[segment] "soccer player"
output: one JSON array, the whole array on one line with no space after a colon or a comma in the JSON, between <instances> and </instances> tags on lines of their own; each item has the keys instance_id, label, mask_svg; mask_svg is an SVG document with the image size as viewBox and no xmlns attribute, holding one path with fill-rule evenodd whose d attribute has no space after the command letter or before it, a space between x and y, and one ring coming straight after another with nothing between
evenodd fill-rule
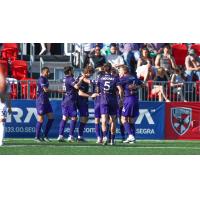
<instances>
[{"instance_id":1,"label":"soccer player","mask_svg":"<svg viewBox=\"0 0 200 200\"><path fill-rule=\"evenodd\" d=\"M48 67L43 67L41 71L41 75L37 83L37 91L36 106L38 117L36 127L36 133L35 140L38 142L42 141L42 140L48 142L50 141L48 137L48 134L54 120L53 112L52 107L50 103L48 95L51 90L49 90L49 84L48 79L50 72ZM45 114L48 118L48 120L45 129L43 138L41 139L40 132L41 134L41 130L43 123Z\"/></svg>"},{"instance_id":2,"label":"soccer player","mask_svg":"<svg viewBox=\"0 0 200 200\"><path fill-rule=\"evenodd\" d=\"M13 113L12 112L11 106L10 93L9 81L7 81L4 79L5 77L4 78L0 78L1 79L0 82L1 85L5 85L5 88L1 91L0 96L0 146L3 146L3 140L5 132L5 125L7 113L7 109L9 114ZM2 74L0 75L1 77L2 75Z\"/></svg>"},{"instance_id":3,"label":"soccer player","mask_svg":"<svg viewBox=\"0 0 200 200\"><path fill-rule=\"evenodd\" d=\"M70 66L64 68L64 72L65 76L63 82L64 80L65 94L61 103L62 109L62 119L60 125L59 132L58 141L64 141L64 129L68 118L71 118L70 127L70 131L68 139L69 142L74 142L74 132L77 120L77 109L78 93L79 89L82 84L83 80L85 77L85 75L81 75L83 76L79 77L78 82L74 79L74 75L73 68Z\"/></svg>"},{"instance_id":4,"label":"soccer player","mask_svg":"<svg viewBox=\"0 0 200 200\"><path fill-rule=\"evenodd\" d=\"M84 129L88 120L89 115L88 106L88 99L91 95L89 92L89 83L88 83L85 81L81 81L79 88L78 95L77 107L79 112L79 119L80 121L78 135L78 141L82 141L84 142L85 140L83 136ZM83 74L78 77L77 79L78 83L81 77L84 76L84 79L88 79L93 75L94 71L93 67L88 65L83 71Z\"/></svg>"},{"instance_id":5,"label":"soccer player","mask_svg":"<svg viewBox=\"0 0 200 200\"><path fill-rule=\"evenodd\" d=\"M128 138L123 142L125 143L134 143L135 141L135 127L134 123L139 114L138 92L138 88L142 86L144 84L135 76L130 75L129 70L127 67L128 66L121 66L119 70L120 76L121 77L120 80L121 85L124 91L124 99L122 111L121 116L122 114L121 120L124 126L125 130L128 134Z\"/></svg>"},{"instance_id":6,"label":"soccer player","mask_svg":"<svg viewBox=\"0 0 200 200\"><path fill-rule=\"evenodd\" d=\"M118 88L120 97L120 101L122 101L122 98L123 92L119 82L119 80L116 76L112 75L111 76L111 71L112 67L110 63L106 63L103 68L105 74L99 77L97 84L100 95L100 107L101 117L102 127L103 141L103 145L107 145L107 122L109 122L110 126L111 136L111 140L110 145L114 145L115 134L116 130L116 118L118 106L116 91Z\"/></svg>"}]
</instances>

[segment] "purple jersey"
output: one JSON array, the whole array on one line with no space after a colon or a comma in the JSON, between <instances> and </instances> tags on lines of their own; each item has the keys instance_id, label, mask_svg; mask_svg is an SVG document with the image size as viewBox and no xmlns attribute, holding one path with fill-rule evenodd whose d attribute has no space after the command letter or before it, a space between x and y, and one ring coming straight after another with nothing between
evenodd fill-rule
<instances>
[{"instance_id":1,"label":"purple jersey","mask_svg":"<svg viewBox=\"0 0 200 200\"><path fill-rule=\"evenodd\" d=\"M49 83L47 78L43 76L42 76L38 79L37 86L37 99L38 103L44 104L48 102L49 102L49 100L48 93L43 90L44 87L47 88L49 87Z\"/></svg>"},{"instance_id":2,"label":"purple jersey","mask_svg":"<svg viewBox=\"0 0 200 200\"><path fill-rule=\"evenodd\" d=\"M142 84L142 80L141 82L136 76L128 75L127 76L121 77L120 80L121 85L124 91L124 95L125 97L135 95L133 96L138 96L138 90L136 89L129 89L129 87L131 84L140 85Z\"/></svg>"},{"instance_id":3,"label":"purple jersey","mask_svg":"<svg viewBox=\"0 0 200 200\"><path fill-rule=\"evenodd\" d=\"M101 95L106 94L116 95L117 86L120 85L119 78L113 75L109 74L104 74L106 75L103 75L98 78L97 85L100 91Z\"/></svg>"},{"instance_id":4,"label":"purple jersey","mask_svg":"<svg viewBox=\"0 0 200 200\"><path fill-rule=\"evenodd\" d=\"M76 83L76 82L73 76L65 76L63 80L63 86L65 91L65 95L64 100L67 101L77 101L77 89L74 88L74 86Z\"/></svg>"}]
</instances>

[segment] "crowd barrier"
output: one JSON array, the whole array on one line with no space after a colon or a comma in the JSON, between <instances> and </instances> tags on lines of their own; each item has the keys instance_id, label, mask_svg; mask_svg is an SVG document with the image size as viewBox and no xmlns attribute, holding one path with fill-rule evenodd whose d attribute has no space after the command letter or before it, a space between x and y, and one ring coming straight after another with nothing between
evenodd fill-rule
<instances>
[{"instance_id":1,"label":"crowd barrier","mask_svg":"<svg viewBox=\"0 0 200 200\"><path fill-rule=\"evenodd\" d=\"M193 103L189 102L184 103L176 102L171 103L159 102L140 102L140 106L139 115L136 121L136 139L152 139L156 140L169 139L200 139L200 102ZM36 120L37 114L34 100L13 100L12 103L13 110L13 114L7 116L6 131L6 138L34 138L35 134L35 130ZM54 138L58 137L59 124L62 117L61 110L61 100L51 100L52 107L54 112L55 120L51 130L50 129L49 138ZM90 138L95 138L94 115L93 103L91 100L89 103L89 120L84 132L85 137ZM69 131L69 123L67 123L65 130L65 135L67 138ZM120 138L120 133L119 126L117 126L116 138ZM78 129L78 123L75 132L77 136Z\"/></svg>"}]
</instances>

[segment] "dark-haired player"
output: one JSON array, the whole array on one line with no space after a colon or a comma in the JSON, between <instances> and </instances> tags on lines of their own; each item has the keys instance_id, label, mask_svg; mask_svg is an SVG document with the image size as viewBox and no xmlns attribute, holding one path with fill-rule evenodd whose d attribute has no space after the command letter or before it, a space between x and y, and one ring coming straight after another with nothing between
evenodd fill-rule
<instances>
[{"instance_id":1,"label":"dark-haired player","mask_svg":"<svg viewBox=\"0 0 200 200\"><path fill-rule=\"evenodd\" d=\"M44 137L43 140L45 141L49 141L48 134L54 120L53 112L52 107L49 100L48 93L50 92L49 88L49 84L48 79L50 72L48 67L43 67L41 71L41 75L38 80L37 85L37 91L36 106L38 117L36 127L36 133L35 140L37 141L41 141L41 139L40 134L44 119L44 115L45 115L49 118L48 119L44 133Z\"/></svg>"},{"instance_id":2,"label":"dark-haired player","mask_svg":"<svg viewBox=\"0 0 200 200\"><path fill-rule=\"evenodd\" d=\"M88 103L88 99L91 95L89 92L89 83L88 83L85 81L81 81L79 88L78 95L77 107L79 112L79 119L80 121L79 126L78 137L78 141L85 141L83 135L84 129L88 120L89 114L88 108L89 110ZM94 71L93 67L88 65L83 71L83 74L78 77L77 79L78 83L83 76L84 76L85 79L88 79L93 75Z\"/></svg>"},{"instance_id":3,"label":"dark-haired player","mask_svg":"<svg viewBox=\"0 0 200 200\"><path fill-rule=\"evenodd\" d=\"M119 70L120 78L120 83L123 89L124 93L124 98L122 111L121 116L122 114L121 120L124 126L125 130L128 134L128 138L123 142L126 143L134 143L135 141L135 127L134 123L136 119L136 117L138 117L139 112L138 93L138 88L142 86L142 82L135 76L130 75L129 70L127 67L128 66L121 66Z\"/></svg>"},{"instance_id":4,"label":"dark-haired player","mask_svg":"<svg viewBox=\"0 0 200 200\"><path fill-rule=\"evenodd\" d=\"M116 128L116 118L118 106L116 91L118 88L120 98L122 101L122 90L118 77L115 76L111 74L111 71L112 67L110 63L106 63L103 68L104 74L98 78L97 85L99 89L100 99L101 105L100 103L101 120L102 124L103 144L106 145L107 143L107 123L108 121L110 125L111 137L111 143L109 144L113 145L114 143Z\"/></svg>"}]
</instances>

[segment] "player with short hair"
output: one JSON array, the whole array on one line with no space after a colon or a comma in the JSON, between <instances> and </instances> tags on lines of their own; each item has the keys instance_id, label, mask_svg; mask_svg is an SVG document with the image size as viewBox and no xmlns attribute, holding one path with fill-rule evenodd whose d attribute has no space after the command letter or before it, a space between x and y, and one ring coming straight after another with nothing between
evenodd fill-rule
<instances>
[{"instance_id":1,"label":"player with short hair","mask_svg":"<svg viewBox=\"0 0 200 200\"><path fill-rule=\"evenodd\" d=\"M114 145L115 134L116 130L116 118L118 106L116 91L118 88L119 92L121 102L123 93L118 77L115 76L111 74L111 71L112 67L110 63L106 63L103 68L105 74L98 78L97 84L100 96L100 108L101 116L102 128L103 140L103 144L106 145L107 143L107 123L109 120L111 135L111 140L110 145Z\"/></svg>"},{"instance_id":2,"label":"player with short hair","mask_svg":"<svg viewBox=\"0 0 200 200\"><path fill-rule=\"evenodd\" d=\"M128 134L128 138L123 142L125 143L134 143L135 141L135 127L134 123L139 114L139 110L138 93L138 88L142 86L143 84L136 76L130 75L129 70L127 66L121 66L119 70L120 76L120 82L122 87L124 91L124 99L122 111L121 116L122 114L121 120L124 126L125 130Z\"/></svg>"},{"instance_id":3,"label":"player with short hair","mask_svg":"<svg viewBox=\"0 0 200 200\"><path fill-rule=\"evenodd\" d=\"M80 120L79 126L78 137L78 141L82 141L84 142L85 140L83 136L84 129L88 120L89 114L89 109L88 105L89 103L88 98L91 97L91 93L89 93L89 83L88 83L85 81L81 81L79 88L78 95L77 107L79 112L79 122ZM92 76L94 72L94 68L92 66L88 65L89 66L86 66L81 75L77 78L77 82L79 82L80 79L83 75L84 77L84 79L88 79Z\"/></svg>"},{"instance_id":4,"label":"player with short hair","mask_svg":"<svg viewBox=\"0 0 200 200\"><path fill-rule=\"evenodd\" d=\"M38 80L37 85L37 91L36 106L38 117L36 125L36 133L35 140L38 142L44 141L49 142L48 134L51 127L53 123L54 119L53 112L51 104L49 100L49 92L51 92L51 90L49 88L49 84L48 79L50 72L49 68L47 67L43 67L41 70L41 75ZM42 126L43 125L44 117L46 115L48 119L45 129L44 134L42 140L40 135Z\"/></svg>"}]
</instances>

